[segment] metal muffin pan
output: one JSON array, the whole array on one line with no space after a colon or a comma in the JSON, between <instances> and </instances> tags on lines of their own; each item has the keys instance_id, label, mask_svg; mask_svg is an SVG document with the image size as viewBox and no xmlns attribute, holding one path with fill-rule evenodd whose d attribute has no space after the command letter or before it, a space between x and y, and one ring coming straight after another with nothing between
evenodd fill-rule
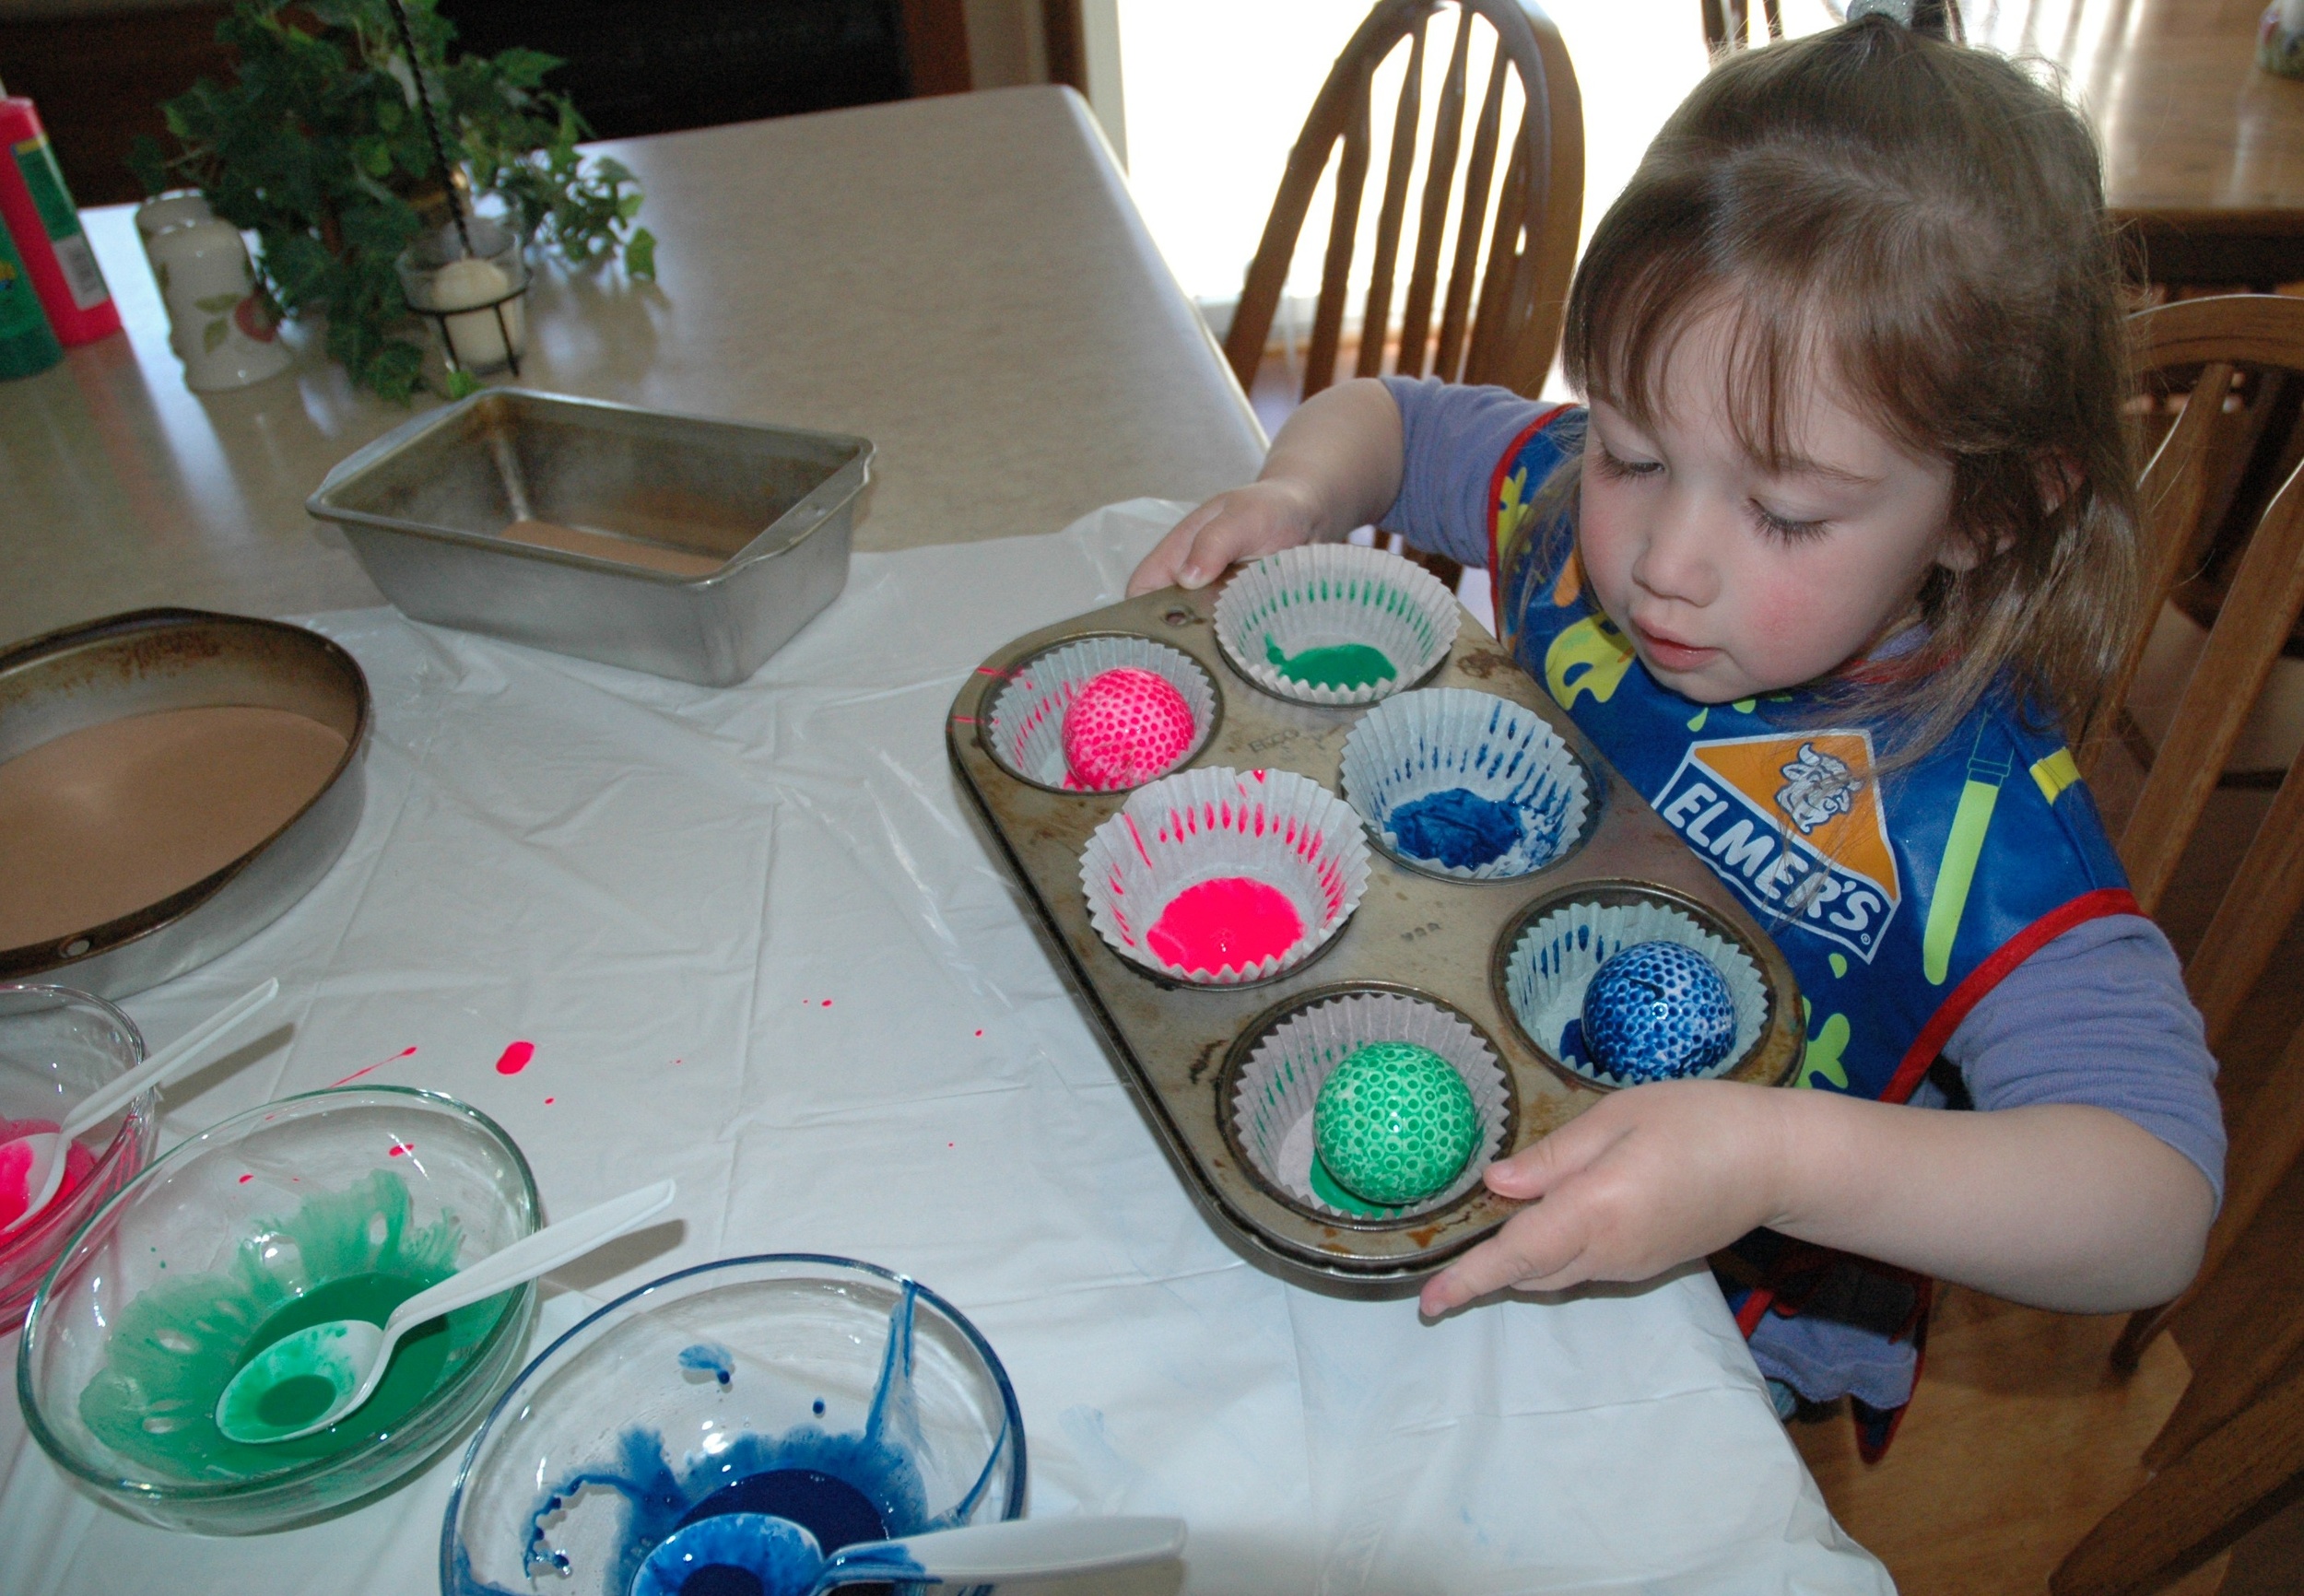
<instances>
[{"instance_id":1,"label":"metal muffin pan","mask_svg":"<svg viewBox=\"0 0 2304 1596\"><path fill-rule=\"evenodd\" d=\"M1464 625L1447 659L1416 687L1454 687L1492 694L1533 709L1556 729L1591 774L1593 802L1583 839L1548 867L1511 880L1459 882L1425 873L1372 846L1369 886L1355 914L1317 956L1269 981L1222 988L1186 986L1148 974L1108 947L1089 923L1078 861L1090 833L1123 804L1125 792L1068 793L1020 780L992 755L983 728L995 694L1026 663L1049 650L1091 635L1140 635L1192 655L1217 683L1221 702L1215 728L1185 767L1289 769L1337 790L1343 742L1365 707L1324 708L1281 699L1252 685L1224 659L1212 625L1218 589L1158 592L1023 636L989 657L959 690L947 719L947 747L956 770L997 851L1029 896L1060 970L1094 1019L1188 1189L1227 1238L1287 1277L1316 1288L1357 1296L1402 1296L1502 1224L1517 1206L1478 1186L1441 1209L1404 1220L1355 1222L1298 1203L1248 1166L1230 1129L1230 1092L1256 1039L1288 1014L1340 992L1405 992L1456 1012L1489 1044L1506 1069L1513 1106L1507 1154L1528 1145L1597 1102L1604 1093L1538 1048L1507 1009L1499 971L1530 908L1588 883L1595 895L1653 894L1737 942L1759 968L1770 999L1760 1037L1726 1078L1773 1086L1792 1078L1805 1040L1795 981L1781 954L1727 889L1480 626Z\"/></svg>"},{"instance_id":2,"label":"metal muffin pan","mask_svg":"<svg viewBox=\"0 0 2304 1596\"><path fill-rule=\"evenodd\" d=\"M324 782L267 839L191 886L124 915L33 945L0 950L0 981L56 980L108 999L134 993L206 963L254 934L305 895L331 867L352 836L363 807L362 756L371 722L370 697L361 668L339 644L306 628L271 620L173 608L131 612L56 631L0 651L0 762L86 727L161 710L217 706L248 706L288 710L326 726L346 738L345 753Z\"/></svg>"}]
</instances>

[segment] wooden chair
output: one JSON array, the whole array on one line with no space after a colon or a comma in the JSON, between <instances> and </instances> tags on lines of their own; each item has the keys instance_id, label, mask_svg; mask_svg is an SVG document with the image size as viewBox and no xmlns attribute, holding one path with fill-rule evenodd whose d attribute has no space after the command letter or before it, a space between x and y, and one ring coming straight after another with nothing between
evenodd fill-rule
<instances>
[{"instance_id":1,"label":"wooden chair","mask_svg":"<svg viewBox=\"0 0 2304 1596\"><path fill-rule=\"evenodd\" d=\"M2149 530L2145 592L2150 612L2215 554L2224 596L2211 630L2116 843L2145 914L2158 909L2234 745L2304 604L2304 469L2291 465L2251 526L2219 540L2218 510L2229 504L2229 439L2262 423L2250 410L2274 406L2283 374L2304 374L2304 299L2240 295L2180 301L2142 312L2131 321L2138 368L2145 376L2197 371L2181 412L2151 459L2142 485ZM2290 767L2184 971L2187 986L2204 1016L2209 1049L2219 1053L2304 898L2304 757ZM2304 1149L2304 1033L2300 1033L2249 1101L2233 1112L2227 1196L2194 1286L2175 1303L2134 1314L2113 1354L2115 1364L2132 1368L2145 1347L2212 1280ZM2122 702L2145 649L2141 635L2131 650L2110 701ZM2304 1318L2277 1338L2288 1351L2304 1343ZM2098 737L2082 751L2086 769L2099 764L2108 744Z\"/></svg>"},{"instance_id":2,"label":"wooden chair","mask_svg":"<svg viewBox=\"0 0 2304 1596\"><path fill-rule=\"evenodd\" d=\"M1336 381L1364 201L1370 188L1378 69L1405 53L1378 194L1375 234L1351 375L1378 376L1393 348L1393 372L1499 385L1535 397L1557 351L1581 224L1584 156L1581 105L1573 69L1557 29L1533 0L1461 0L1450 23L1433 23L1442 0L1380 0L1338 56L1295 144L1225 341L1225 354L1244 391L1253 386L1316 189L1334 164L1334 196L1299 398L1307 398ZM1466 148L1475 33L1493 38ZM1447 48L1446 73L1426 120L1427 51ZM1506 137L1509 88L1518 84L1518 123ZM1428 560L1449 583L1459 574L1452 562ZM1405 264L1405 299L1393 314Z\"/></svg>"},{"instance_id":3,"label":"wooden chair","mask_svg":"<svg viewBox=\"0 0 2304 1596\"><path fill-rule=\"evenodd\" d=\"M1752 40L1748 0L1701 0L1702 21L1709 52L1715 56L1727 50L1745 48ZM1781 39L1783 30L1779 0L1763 0L1766 37L1770 40Z\"/></svg>"},{"instance_id":4,"label":"wooden chair","mask_svg":"<svg viewBox=\"0 0 2304 1596\"><path fill-rule=\"evenodd\" d=\"M2188 576L2219 590L2213 627L2158 745L2141 750L2149 765L2118 845L2145 912L2158 909L2250 712L2304 604L2304 467L2297 464L2295 386L2304 370L2304 299L2243 295L2179 301L2138 314L2130 324L2145 388L2190 389L2143 477L2149 532L2145 594L2155 613ZM2174 1303L2132 1315L2112 1358L2132 1369L2147 1344L2188 1305L2209 1310L2207 1324L2186 1319L2192 1379L2143 1459L2153 1478L2094 1528L2051 1576L2054 1596L2145 1596L2207 1563L2304 1491L2304 1262L2269 1205L2304 1155L2304 1025L2298 1027L2252 1094L2227 1113L2231 1131L2225 1200L2194 1285ZM2213 1050L2220 1053L2304 899L2304 756L2291 764L2184 971ZM2124 701L2145 642L2132 647L2113 702ZM2110 745L2100 739L2083 752L2094 766Z\"/></svg>"}]
</instances>

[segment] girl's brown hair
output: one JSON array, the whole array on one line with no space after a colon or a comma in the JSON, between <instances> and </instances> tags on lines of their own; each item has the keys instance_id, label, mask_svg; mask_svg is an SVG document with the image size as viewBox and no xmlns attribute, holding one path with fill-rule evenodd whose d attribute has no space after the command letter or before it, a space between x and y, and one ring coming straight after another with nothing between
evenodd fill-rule
<instances>
[{"instance_id":1,"label":"girl's brown hair","mask_svg":"<svg viewBox=\"0 0 2304 1596\"><path fill-rule=\"evenodd\" d=\"M1646 427L1655 421L1655 387L1675 336L1715 309L1730 317L1729 410L1753 459L1777 470L1794 452L1784 425L1791 400L1827 373L1879 428L1914 452L1952 466L1951 531L1976 557L1969 570L1935 569L1919 595L1927 637L1888 672L1844 673L1825 686L1843 704L1889 722L1898 764L1925 753L2000 683L2083 736L2129 638L2137 603L2137 505L2118 256L2103 208L2098 157L2087 126L2056 95L2010 61L1873 18L1723 59L1674 115L1595 233L1571 287L1562 354L1569 379Z\"/></svg>"}]
</instances>

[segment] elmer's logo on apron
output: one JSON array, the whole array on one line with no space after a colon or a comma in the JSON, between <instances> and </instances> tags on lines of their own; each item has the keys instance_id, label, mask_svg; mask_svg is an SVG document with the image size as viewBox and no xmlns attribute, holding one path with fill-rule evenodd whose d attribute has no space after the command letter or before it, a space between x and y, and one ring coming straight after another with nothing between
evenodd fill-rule
<instances>
[{"instance_id":1,"label":"elmer's logo on apron","mask_svg":"<svg viewBox=\"0 0 2304 1596\"><path fill-rule=\"evenodd\" d=\"M1875 781L1863 774L1874 767L1871 738L1863 731L1820 731L1694 743L1652 804L1664 820L1755 907L1771 934L1790 924L1839 945L1869 964L1901 902L1901 887Z\"/></svg>"}]
</instances>

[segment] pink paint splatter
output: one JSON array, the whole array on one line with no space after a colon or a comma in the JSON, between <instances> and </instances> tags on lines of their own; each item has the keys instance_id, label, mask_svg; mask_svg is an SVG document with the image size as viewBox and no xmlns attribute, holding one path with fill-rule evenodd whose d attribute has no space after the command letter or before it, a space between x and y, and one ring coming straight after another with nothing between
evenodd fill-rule
<instances>
[{"instance_id":1,"label":"pink paint splatter","mask_svg":"<svg viewBox=\"0 0 2304 1596\"><path fill-rule=\"evenodd\" d=\"M552 1106L556 1101L555 1097L547 1097L544 1100L545 1106Z\"/></svg>"},{"instance_id":2,"label":"pink paint splatter","mask_svg":"<svg viewBox=\"0 0 2304 1596\"><path fill-rule=\"evenodd\" d=\"M243 1173L239 1179L239 1183L243 1184L250 1183L253 1179L253 1173Z\"/></svg>"},{"instance_id":3,"label":"pink paint splatter","mask_svg":"<svg viewBox=\"0 0 2304 1596\"><path fill-rule=\"evenodd\" d=\"M390 1149L389 1156L397 1157L405 1154L412 1154L415 1150L412 1144L395 1142Z\"/></svg>"},{"instance_id":4,"label":"pink paint splatter","mask_svg":"<svg viewBox=\"0 0 2304 1596\"><path fill-rule=\"evenodd\" d=\"M339 1087L361 1077L384 1065L413 1055L419 1050L415 1046L409 1046L389 1058L358 1070L332 1084L332 1087Z\"/></svg>"},{"instance_id":5,"label":"pink paint splatter","mask_svg":"<svg viewBox=\"0 0 2304 1596\"><path fill-rule=\"evenodd\" d=\"M974 1037L981 1038L984 1035L984 1031L981 1027L974 1031Z\"/></svg>"},{"instance_id":6,"label":"pink paint splatter","mask_svg":"<svg viewBox=\"0 0 2304 1596\"><path fill-rule=\"evenodd\" d=\"M530 1041L523 1039L511 1042L503 1051L496 1062L495 1067L497 1073L503 1075L517 1074L526 1067L535 1055L535 1045Z\"/></svg>"},{"instance_id":7,"label":"pink paint splatter","mask_svg":"<svg viewBox=\"0 0 2304 1596\"><path fill-rule=\"evenodd\" d=\"M821 1001L821 1007L828 1008L833 1006L833 1000L828 998Z\"/></svg>"}]
</instances>

